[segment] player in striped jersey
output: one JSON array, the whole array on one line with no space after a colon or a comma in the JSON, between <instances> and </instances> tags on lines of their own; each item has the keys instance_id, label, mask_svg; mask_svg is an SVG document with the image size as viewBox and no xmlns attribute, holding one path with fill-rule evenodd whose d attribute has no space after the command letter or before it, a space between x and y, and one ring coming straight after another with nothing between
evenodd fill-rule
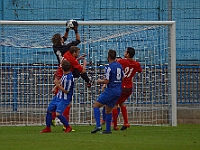
<instances>
[{"instance_id":1,"label":"player in striped jersey","mask_svg":"<svg viewBox=\"0 0 200 150\"><path fill-rule=\"evenodd\" d=\"M44 133L51 132L51 126L52 116L52 112L56 111L56 115L60 120L62 122L66 129L65 130L66 133L71 132L72 129L67 120L65 116L63 116L63 112L67 106L71 103L72 99L74 85L74 81L72 73L70 70L70 64L67 60L63 60L62 62L62 66L63 74L61 80L59 80L55 78L54 82L57 87L59 90L56 96L54 96L49 105L47 109L46 120L46 128L41 131L40 133Z\"/></svg>"}]
</instances>

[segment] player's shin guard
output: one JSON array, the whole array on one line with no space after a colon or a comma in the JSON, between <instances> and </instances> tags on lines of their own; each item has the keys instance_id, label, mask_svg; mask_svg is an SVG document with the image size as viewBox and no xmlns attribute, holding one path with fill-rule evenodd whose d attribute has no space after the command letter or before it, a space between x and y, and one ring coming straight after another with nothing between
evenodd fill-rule
<instances>
[{"instance_id":1,"label":"player's shin guard","mask_svg":"<svg viewBox=\"0 0 200 150\"><path fill-rule=\"evenodd\" d=\"M128 123L128 119L127 110L126 106L122 106L121 108L122 116L123 114L124 124L126 124Z\"/></svg>"},{"instance_id":2,"label":"player's shin guard","mask_svg":"<svg viewBox=\"0 0 200 150\"><path fill-rule=\"evenodd\" d=\"M46 118L46 126L50 128L52 119L52 114L51 113L47 111Z\"/></svg>"},{"instance_id":3,"label":"player's shin guard","mask_svg":"<svg viewBox=\"0 0 200 150\"><path fill-rule=\"evenodd\" d=\"M67 106L64 111L63 113L63 117L64 115L69 123L69 118L70 110L70 106Z\"/></svg>"},{"instance_id":4,"label":"player's shin guard","mask_svg":"<svg viewBox=\"0 0 200 150\"><path fill-rule=\"evenodd\" d=\"M101 127L100 120L100 112L99 108L94 108L94 115L96 122L96 127Z\"/></svg>"},{"instance_id":5,"label":"player's shin guard","mask_svg":"<svg viewBox=\"0 0 200 150\"><path fill-rule=\"evenodd\" d=\"M64 125L66 127L70 126L69 125L67 120L65 116L61 115L60 115L58 116L57 116Z\"/></svg>"},{"instance_id":6,"label":"player's shin guard","mask_svg":"<svg viewBox=\"0 0 200 150\"><path fill-rule=\"evenodd\" d=\"M111 131L111 123L112 117L112 113L108 114L106 114L106 131Z\"/></svg>"},{"instance_id":7,"label":"player's shin guard","mask_svg":"<svg viewBox=\"0 0 200 150\"><path fill-rule=\"evenodd\" d=\"M114 128L117 127L117 123L118 113L118 109L114 109L112 110L112 114L113 120Z\"/></svg>"}]
</instances>

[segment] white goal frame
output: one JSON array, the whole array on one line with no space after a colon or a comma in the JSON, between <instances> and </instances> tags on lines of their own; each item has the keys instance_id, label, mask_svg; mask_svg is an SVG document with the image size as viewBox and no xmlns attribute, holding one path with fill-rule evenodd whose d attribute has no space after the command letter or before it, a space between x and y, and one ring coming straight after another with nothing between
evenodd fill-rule
<instances>
[{"instance_id":1,"label":"white goal frame","mask_svg":"<svg viewBox=\"0 0 200 150\"><path fill-rule=\"evenodd\" d=\"M170 100L171 98L171 113L170 117L171 123L169 123L173 126L177 126L177 94L176 75L176 28L175 21L78 21L78 22L80 26L85 25L107 25L105 26L113 25L117 25L121 26L126 25L165 25L169 27L169 52L171 56L171 58L169 62L170 63L169 65L171 76L170 74L171 80L171 86L170 84L171 90ZM66 22L67 21L14 21L4 20L0 20L0 25L48 25L65 26ZM92 115L92 110L91 113ZM1 127L1 123L0 125Z\"/></svg>"}]
</instances>

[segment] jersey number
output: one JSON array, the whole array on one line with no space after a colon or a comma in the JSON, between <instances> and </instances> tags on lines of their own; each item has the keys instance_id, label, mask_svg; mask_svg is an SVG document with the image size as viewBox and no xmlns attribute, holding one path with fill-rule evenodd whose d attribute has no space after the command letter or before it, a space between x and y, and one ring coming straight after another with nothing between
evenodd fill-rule
<instances>
[{"instance_id":1,"label":"jersey number","mask_svg":"<svg viewBox=\"0 0 200 150\"><path fill-rule=\"evenodd\" d=\"M133 71L133 68L130 69L129 67L126 67L124 70L125 77L130 77Z\"/></svg>"},{"instance_id":2,"label":"jersey number","mask_svg":"<svg viewBox=\"0 0 200 150\"><path fill-rule=\"evenodd\" d=\"M117 68L117 78L116 76L117 80L121 80L121 69L119 68Z\"/></svg>"}]
</instances>

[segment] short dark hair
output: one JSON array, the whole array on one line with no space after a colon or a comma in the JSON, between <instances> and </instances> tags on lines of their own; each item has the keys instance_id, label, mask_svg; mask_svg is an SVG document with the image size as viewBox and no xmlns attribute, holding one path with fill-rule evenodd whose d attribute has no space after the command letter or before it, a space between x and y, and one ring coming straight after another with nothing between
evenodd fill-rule
<instances>
[{"instance_id":1,"label":"short dark hair","mask_svg":"<svg viewBox=\"0 0 200 150\"><path fill-rule=\"evenodd\" d=\"M61 34L57 33L58 34L54 34L51 40L52 40L53 45L57 46L61 45Z\"/></svg>"},{"instance_id":2,"label":"short dark hair","mask_svg":"<svg viewBox=\"0 0 200 150\"><path fill-rule=\"evenodd\" d=\"M70 69L70 62L64 59L63 61L62 59L62 67L63 71L69 71Z\"/></svg>"},{"instance_id":3,"label":"short dark hair","mask_svg":"<svg viewBox=\"0 0 200 150\"><path fill-rule=\"evenodd\" d=\"M113 60L117 59L116 58L116 51L111 49L108 51L108 57Z\"/></svg>"},{"instance_id":4,"label":"short dark hair","mask_svg":"<svg viewBox=\"0 0 200 150\"><path fill-rule=\"evenodd\" d=\"M133 58L135 54L135 49L131 47L128 47L127 50L128 55L129 53L130 58Z\"/></svg>"},{"instance_id":5,"label":"short dark hair","mask_svg":"<svg viewBox=\"0 0 200 150\"><path fill-rule=\"evenodd\" d=\"M70 50L70 52L72 55L75 51L75 53L79 51L81 49L79 47L75 46L71 46L69 52Z\"/></svg>"}]
</instances>

